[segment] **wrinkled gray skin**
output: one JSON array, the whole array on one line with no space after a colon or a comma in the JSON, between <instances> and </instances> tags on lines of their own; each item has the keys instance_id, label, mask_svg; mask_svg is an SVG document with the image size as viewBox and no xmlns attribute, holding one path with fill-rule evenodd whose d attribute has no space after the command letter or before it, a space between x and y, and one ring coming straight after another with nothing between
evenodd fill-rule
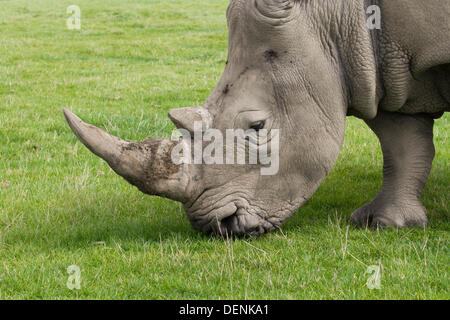
<instances>
[{"instance_id":1,"label":"wrinkled gray skin","mask_svg":"<svg viewBox=\"0 0 450 320\"><path fill-rule=\"evenodd\" d=\"M178 143L165 139L149 139L138 143L123 141L85 123L68 111L64 111L69 124L80 139L89 149L107 161L114 170L145 193L164 196L183 203L189 220L196 229L226 235L255 236L278 229L302 205L309 199L333 167L343 141L346 116L353 115L365 120L379 137L384 155L384 181L381 191L372 202L354 212L350 220L359 226L389 226L398 227L427 225L426 211L418 198L429 175L434 154L433 129L434 120L450 109L450 0L387 0L376 3L359 0L231 0L227 14L229 29L229 59L219 83L202 107L171 110L169 116L177 127L192 130L194 120L202 120L205 127L223 130L230 128L247 129L260 120L266 120L265 129L280 129L280 172L274 176L261 176L259 166L225 165L174 165L170 160L170 150ZM382 30L370 31L366 25L366 6L378 3L382 12Z\"/></svg>"}]
</instances>

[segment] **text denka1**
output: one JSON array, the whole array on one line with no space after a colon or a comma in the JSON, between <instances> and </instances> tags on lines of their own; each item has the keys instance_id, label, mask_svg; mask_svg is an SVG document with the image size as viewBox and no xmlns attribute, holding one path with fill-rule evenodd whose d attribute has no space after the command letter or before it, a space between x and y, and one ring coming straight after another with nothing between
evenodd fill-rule
<instances>
[{"instance_id":1,"label":"text denka1","mask_svg":"<svg viewBox=\"0 0 450 320\"><path fill-rule=\"evenodd\" d=\"M224 305L222 309L219 308L194 306L188 304L185 306L180 307L179 312L180 315L196 315L205 316L208 318L212 316L214 312L223 314L224 315L268 315L269 311L269 305L238 305L240 304L232 305Z\"/></svg>"}]
</instances>

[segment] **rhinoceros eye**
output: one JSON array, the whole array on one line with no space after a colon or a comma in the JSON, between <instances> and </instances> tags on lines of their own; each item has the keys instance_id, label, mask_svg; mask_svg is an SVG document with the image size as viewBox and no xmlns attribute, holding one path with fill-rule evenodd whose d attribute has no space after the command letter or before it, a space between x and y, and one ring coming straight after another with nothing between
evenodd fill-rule
<instances>
[{"instance_id":1,"label":"rhinoceros eye","mask_svg":"<svg viewBox=\"0 0 450 320\"><path fill-rule=\"evenodd\" d=\"M259 131L263 129L264 129L265 123L265 121L259 121L255 123L249 128L252 129L258 132Z\"/></svg>"}]
</instances>

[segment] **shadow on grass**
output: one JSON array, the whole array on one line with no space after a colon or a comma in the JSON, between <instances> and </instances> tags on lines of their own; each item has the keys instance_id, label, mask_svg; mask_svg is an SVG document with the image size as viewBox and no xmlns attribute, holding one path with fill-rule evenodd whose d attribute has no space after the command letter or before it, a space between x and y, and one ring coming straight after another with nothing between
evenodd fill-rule
<instances>
[{"instance_id":1,"label":"shadow on grass","mask_svg":"<svg viewBox=\"0 0 450 320\"><path fill-rule=\"evenodd\" d=\"M132 243L152 243L178 239L183 240L188 239L206 241L208 236L194 230L185 216L180 210L180 205L165 199L156 198L148 200L133 201L138 197L125 201L121 197L113 195L108 198L107 202L98 195L91 197L87 203L81 203L74 207L70 206L70 200L62 199L60 203L64 203L65 208L54 208L47 219L42 217L42 213L39 209L25 217L23 222L14 224L4 235L3 242L7 245L30 245L57 248L84 248L103 243L127 242Z\"/></svg>"},{"instance_id":2,"label":"shadow on grass","mask_svg":"<svg viewBox=\"0 0 450 320\"><path fill-rule=\"evenodd\" d=\"M374 198L379 191L382 182L381 173L374 170L367 172L361 167L350 170L341 169L347 173L343 175L338 168L327 178L318 190L313 196L303 207L299 209L283 228L283 230L288 231L299 230L313 226L319 226L325 228L329 227L330 223L339 223L343 225L355 226L350 222L350 216L355 210L369 202ZM448 194L447 190L448 182L448 170L439 166L435 166L424 190L421 198L428 212L429 223L428 230L447 231L450 229L449 225L450 219L448 208Z\"/></svg>"},{"instance_id":3,"label":"shadow on grass","mask_svg":"<svg viewBox=\"0 0 450 320\"><path fill-rule=\"evenodd\" d=\"M41 243L53 247L81 248L90 247L96 243L109 242L156 243L168 240L174 240L200 242L222 240L221 237L204 234L193 229L180 204L166 199L142 196L133 189L130 194L118 192L109 194L106 201L102 193L92 195L86 203L77 203L72 199L64 197L61 201L66 207L54 208L50 220L42 219L42 209L36 208L33 217L26 217L24 221L14 226L4 234L3 242L7 244L23 243L23 245ZM360 206L369 201L377 194L380 183L378 176L373 172L365 172L361 168L347 171L343 177L341 172L335 172L327 178L315 195L283 226L282 232L299 232L317 235L317 231L330 228L330 224L350 225L349 219L352 212ZM436 167L429 181L422 197L429 212L429 229L439 231L449 231L449 217L447 209L446 172L442 167Z\"/></svg>"}]
</instances>

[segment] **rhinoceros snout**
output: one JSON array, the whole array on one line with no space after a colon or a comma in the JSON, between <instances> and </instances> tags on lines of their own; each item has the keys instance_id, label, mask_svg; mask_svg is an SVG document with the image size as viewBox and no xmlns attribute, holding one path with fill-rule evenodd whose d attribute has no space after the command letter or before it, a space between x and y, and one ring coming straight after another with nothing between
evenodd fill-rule
<instances>
[{"instance_id":1,"label":"rhinoceros snout","mask_svg":"<svg viewBox=\"0 0 450 320\"><path fill-rule=\"evenodd\" d=\"M257 237L262 235L269 231L264 228L264 220L257 216L246 213L240 213L239 211L234 214L221 221L219 231L221 236L251 237Z\"/></svg>"},{"instance_id":2,"label":"rhinoceros snout","mask_svg":"<svg viewBox=\"0 0 450 320\"><path fill-rule=\"evenodd\" d=\"M242 209L236 209L233 213L225 215L215 214L210 214L208 218L201 219L195 218L190 218L192 226L196 229L211 234L213 234L224 238L235 237L258 237L264 234L275 230L277 227L267 221L257 214L251 214Z\"/></svg>"}]
</instances>

